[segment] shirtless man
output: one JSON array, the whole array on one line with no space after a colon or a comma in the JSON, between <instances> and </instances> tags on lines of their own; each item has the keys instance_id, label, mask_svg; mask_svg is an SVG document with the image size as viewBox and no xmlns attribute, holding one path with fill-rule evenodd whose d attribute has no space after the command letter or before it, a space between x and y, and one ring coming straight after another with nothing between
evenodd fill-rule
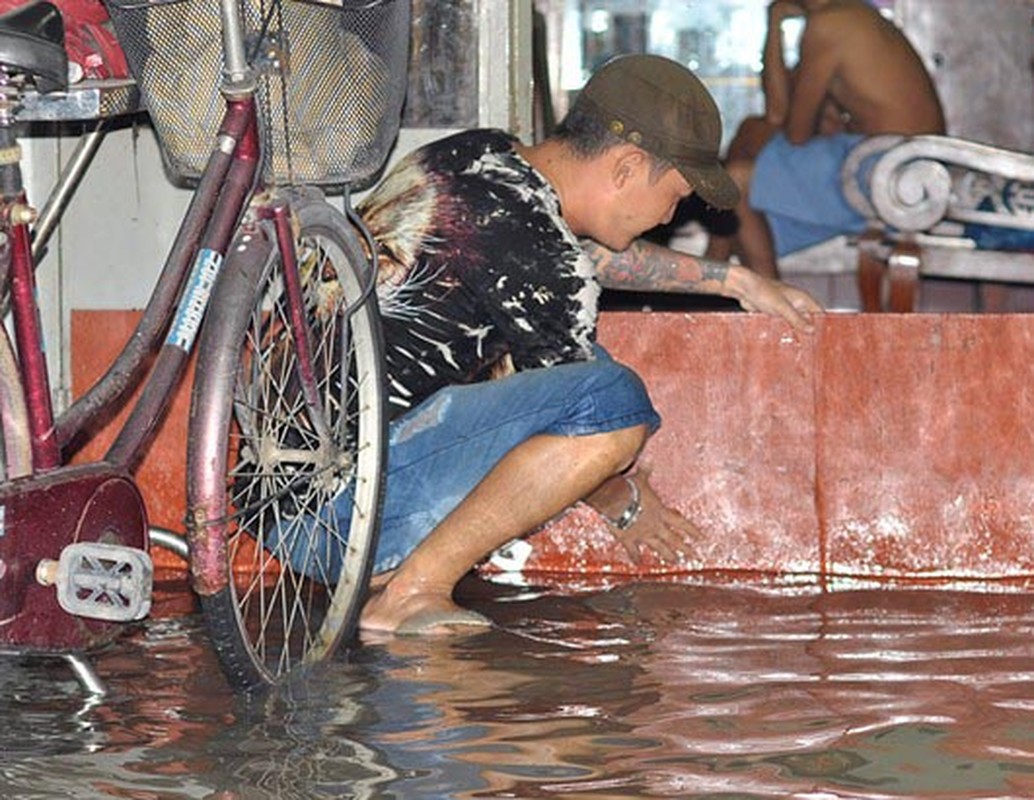
<instances>
[{"instance_id":1,"label":"shirtless man","mask_svg":"<svg viewBox=\"0 0 1034 800\"><path fill-rule=\"evenodd\" d=\"M773 0L768 7L768 26L763 55L762 85L765 98L765 116L749 118L741 125L727 152L727 170L741 189L741 199L735 210L740 224L735 237L712 237L707 256L724 260L735 250L744 263L765 276L777 277L777 258L843 233L861 233L864 222L843 197L840 187L840 167L849 150L864 137L879 134L941 134L946 131L943 111L934 86L920 58L901 31L864 0ZM784 61L783 21L799 15L805 18L797 66L792 71Z\"/></svg>"}]
</instances>

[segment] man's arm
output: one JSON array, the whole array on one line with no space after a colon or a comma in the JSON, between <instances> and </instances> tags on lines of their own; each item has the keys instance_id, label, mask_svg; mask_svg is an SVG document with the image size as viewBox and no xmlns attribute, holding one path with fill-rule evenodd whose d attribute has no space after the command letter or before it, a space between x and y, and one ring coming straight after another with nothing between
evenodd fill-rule
<instances>
[{"instance_id":1,"label":"man's arm","mask_svg":"<svg viewBox=\"0 0 1034 800\"><path fill-rule=\"evenodd\" d=\"M628 291L711 294L730 296L724 289L730 268L729 263L691 256L644 240L636 240L624 251L616 252L587 239L583 244L586 252L595 265L598 280L606 288Z\"/></svg>"},{"instance_id":2,"label":"man's arm","mask_svg":"<svg viewBox=\"0 0 1034 800\"><path fill-rule=\"evenodd\" d=\"M754 271L744 267L697 257L644 240L637 240L622 252L614 252L592 241L583 242L585 252L595 265L598 280L606 288L627 291L708 294L736 299L745 310L756 311L783 318L797 329L811 331L810 314L822 312L821 306L807 292L764 277Z\"/></svg>"},{"instance_id":3,"label":"man's arm","mask_svg":"<svg viewBox=\"0 0 1034 800\"><path fill-rule=\"evenodd\" d=\"M782 24L784 19L803 15L803 8L788 0L774 0L768 6L768 23L762 55L763 68L761 78L765 104L765 117L773 125L781 129L785 124L789 115L792 93L792 81L791 72L785 63Z\"/></svg>"},{"instance_id":4,"label":"man's arm","mask_svg":"<svg viewBox=\"0 0 1034 800\"><path fill-rule=\"evenodd\" d=\"M799 61L795 70L787 115L783 125L785 135L792 144L800 144L815 136L818 131L822 114L830 95L830 87L836 75L843 43L842 38L848 34L839 30L837 16L827 11L817 11L810 15L801 38Z\"/></svg>"}]
</instances>

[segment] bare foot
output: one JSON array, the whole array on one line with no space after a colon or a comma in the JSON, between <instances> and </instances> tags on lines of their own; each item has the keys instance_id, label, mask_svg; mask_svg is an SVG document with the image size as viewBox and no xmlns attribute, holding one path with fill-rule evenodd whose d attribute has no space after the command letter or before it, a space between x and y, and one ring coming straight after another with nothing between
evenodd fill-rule
<instances>
[{"instance_id":1,"label":"bare foot","mask_svg":"<svg viewBox=\"0 0 1034 800\"><path fill-rule=\"evenodd\" d=\"M402 635L412 635L417 634L434 635L454 633L459 629L490 626L492 621L478 613L461 607L452 600L450 596L435 592L427 592L408 594L400 597L392 590L390 581L382 590L369 598L360 617L360 628L365 631L396 633Z\"/></svg>"}]
</instances>

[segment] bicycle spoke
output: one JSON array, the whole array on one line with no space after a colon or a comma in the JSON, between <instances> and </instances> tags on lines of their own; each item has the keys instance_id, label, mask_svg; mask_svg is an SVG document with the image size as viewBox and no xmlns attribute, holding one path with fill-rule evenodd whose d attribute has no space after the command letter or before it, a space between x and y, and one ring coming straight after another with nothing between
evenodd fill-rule
<instances>
[{"instance_id":1,"label":"bicycle spoke","mask_svg":"<svg viewBox=\"0 0 1034 800\"><path fill-rule=\"evenodd\" d=\"M215 517L225 525L229 560L231 601L239 641L226 650L236 670L265 682L328 655L342 637L354 629L376 538L385 453L382 354L374 302L350 310L346 304L364 295L359 269L368 269L357 239L323 202L310 210L312 218L333 223L307 234L304 223L298 251L304 333L295 336L279 259L255 285L256 293L233 344L237 371L231 385L215 382L206 395L230 409L224 443L216 461L224 465L226 506ZM308 347L314 385L303 388L298 343Z\"/></svg>"}]
</instances>

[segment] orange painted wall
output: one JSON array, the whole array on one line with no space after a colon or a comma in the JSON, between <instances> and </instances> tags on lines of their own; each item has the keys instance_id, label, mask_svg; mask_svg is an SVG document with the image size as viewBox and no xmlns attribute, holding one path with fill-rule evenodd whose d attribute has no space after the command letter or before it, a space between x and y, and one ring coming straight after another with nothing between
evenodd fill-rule
<instances>
[{"instance_id":1,"label":"orange painted wall","mask_svg":"<svg viewBox=\"0 0 1034 800\"><path fill-rule=\"evenodd\" d=\"M142 464L137 477L146 502L149 519L152 525L181 533L185 530L183 519L186 504L184 470L189 404L189 393L193 372L192 364L182 386L175 396L167 419ZM106 371L123 345L130 337L140 316L138 311L115 311L73 310L71 314L72 368L72 394L78 398L92 382ZM119 425L128 416L128 408L118 415L76 454L75 461L101 458L113 439ZM155 549L153 555L156 566L177 570L185 570L185 562L164 550Z\"/></svg>"},{"instance_id":2,"label":"orange painted wall","mask_svg":"<svg viewBox=\"0 0 1034 800\"><path fill-rule=\"evenodd\" d=\"M641 462L652 468L660 495L698 524L705 536L683 568L859 576L881 579L1016 578L1034 575L1034 317L1021 315L827 315L812 336L798 335L776 320L733 314L619 315L605 319L600 338L643 375L666 422L648 445ZM526 570L557 568L576 560L588 571L643 571L631 565L595 515L582 508L537 537Z\"/></svg>"},{"instance_id":3,"label":"orange painted wall","mask_svg":"<svg viewBox=\"0 0 1034 800\"><path fill-rule=\"evenodd\" d=\"M677 569L772 573L820 573L888 579L1015 578L1033 575L1034 483L1034 315L827 315L812 336L793 333L784 323L755 315L611 312L601 319L600 339L617 358L635 367L644 377L665 422L642 456L662 497L693 520L704 534L693 555ZM654 562L632 565L595 514L581 506L534 536L524 569L643 574L667 571ZM181 531L184 503L182 471L188 392L182 389L169 420L143 466L141 481L153 523ZM76 392L107 363L135 324L135 312L73 311L73 387Z\"/></svg>"}]
</instances>

